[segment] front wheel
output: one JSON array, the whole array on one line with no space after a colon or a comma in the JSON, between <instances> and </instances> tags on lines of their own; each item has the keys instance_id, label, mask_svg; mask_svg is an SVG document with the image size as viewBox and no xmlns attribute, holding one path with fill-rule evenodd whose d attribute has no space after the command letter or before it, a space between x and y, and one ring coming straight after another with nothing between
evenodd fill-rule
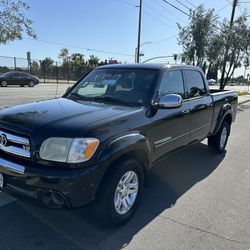
<instances>
[{"instance_id":1,"label":"front wheel","mask_svg":"<svg viewBox=\"0 0 250 250\"><path fill-rule=\"evenodd\" d=\"M136 161L132 159L128 159L130 160L119 161L114 164L106 176L100 188L97 206L98 212L101 216L104 221L110 224L117 225L121 225L128 221L133 215L136 210L137 206L142 194L144 183L144 177L142 168L140 164Z\"/></svg>"},{"instance_id":2,"label":"front wheel","mask_svg":"<svg viewBox=\"0 0 250 250\"><path fill-rule=\"evenodd\" d=\"M216 153L220 153L224 152L228 139L230 128L230 124L229 126L228 122L224 121L221 126L218 132L213 136L208 138L208 146L213 149Z\"/></svg>"}]
</instances>

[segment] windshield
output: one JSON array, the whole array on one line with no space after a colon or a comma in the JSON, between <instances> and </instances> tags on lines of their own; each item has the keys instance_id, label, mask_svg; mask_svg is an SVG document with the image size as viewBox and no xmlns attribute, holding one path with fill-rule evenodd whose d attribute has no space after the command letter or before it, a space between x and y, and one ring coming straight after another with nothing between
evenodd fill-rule
<instances>
[{"instance_id":1,"label":"windshield","mask_svg":"<svg viewBox=\"0 0 250 250\"><path fill-rule=\"evenodd\" d=\"M88 74L85 78L83 78L70 94L70 96L75 96L75 97L89 100L105 102L111 102L123 104L128 104L142 105L146 104L149 100L150 95L153 85L156 80L157 72L156 70L138 69L117 69L98 69L94 70Z\"/></svg>"}]
</instances>

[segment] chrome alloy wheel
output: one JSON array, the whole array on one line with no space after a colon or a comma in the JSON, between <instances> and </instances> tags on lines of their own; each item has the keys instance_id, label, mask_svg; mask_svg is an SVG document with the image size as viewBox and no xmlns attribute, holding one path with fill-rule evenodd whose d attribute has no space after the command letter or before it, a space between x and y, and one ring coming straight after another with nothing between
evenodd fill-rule
<instances>
[{"instance_id":1,"label":"chrome alloy wheel","mask_svg":"<svg viewBox=\"0 0 250 250\"><path fill-rule=\"evenodd\" d=\"M223 148L225 147L225 145L227 138L227 129L228 128L224 127L221 133L220 142L220 147Z\"/></svg>"},{"instance_id":2,"label":"chrome alloy wheel","mask_svg":"<svg viewBox=\"0 0 250 250\"><path fill-rule=\"evenodd\" d=\"M114 201L115 209L118 214L122 215L127 213L131 208L134 204L137 196L139 184L139 180L137 174L133 171L128 171L123 175L118 184L115 192Z\"/></svg>"}]
</instances>

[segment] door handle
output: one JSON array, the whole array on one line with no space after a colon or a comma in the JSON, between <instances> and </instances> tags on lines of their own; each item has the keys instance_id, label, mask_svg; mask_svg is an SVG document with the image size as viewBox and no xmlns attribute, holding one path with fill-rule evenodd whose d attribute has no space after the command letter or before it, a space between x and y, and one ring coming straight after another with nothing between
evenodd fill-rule
<instances>
[{"instance_id":1,"label":"door handle","mask_svg":"<svg viewBox=\"0 0 250 250\"><path fill-rule=\"evenodd\" d=\"M211 103L206 105L208 106L206 107L210 107L209 108L213 106L213 104Z\"/></svg>"},{"instance_id":2,"label":"door handle","mask_svg":"<svg viewBox=\"0 0 250 250\"><path fill-rule=\"evenodd\" d=\"M185 116L186 115L190 113L190 110L188 108L187 110L183 110L182 112Z\"/></svg>"}]
</instances>

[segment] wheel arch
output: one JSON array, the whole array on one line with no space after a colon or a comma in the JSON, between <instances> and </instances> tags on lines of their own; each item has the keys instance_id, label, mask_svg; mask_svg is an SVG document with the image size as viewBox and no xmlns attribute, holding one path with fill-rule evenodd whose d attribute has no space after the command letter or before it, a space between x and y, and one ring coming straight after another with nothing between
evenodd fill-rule
<instances>
[{"instance_id":1,"label":"wheel arch","mask_svg":"<svg viewBox=\"0 0 250 250\"><path fill-rule=\"evenodd\" d=\"M232 122L233 119L232 114L232 108L231 104L225 104L221 109L221 111L219 113L216 126L214 130L213 135L215 135L219 130L221 126L224 121L228 122L229 126L229 135L230 133L230 129Z\"/></svg>"},{"instance_id":2,"label":"wheel arch","mask_svg":"<svg viewBox=\"0 0 250 250\"><path fill-rule=\"evenodd\" d=\"M112 169L119 166L118 162L129 159L134 159L141 165L144 176L146 186L149 182L149 175L151 167L151 152L150 145L147 139L142 135L138 133L135 133L122 136L121 136L111 141L103 152L100 159L106 163L106 170L97 189L97 192L103 181L106 177L108 175L112 172Z\"/></svg>"}]
</instances>

